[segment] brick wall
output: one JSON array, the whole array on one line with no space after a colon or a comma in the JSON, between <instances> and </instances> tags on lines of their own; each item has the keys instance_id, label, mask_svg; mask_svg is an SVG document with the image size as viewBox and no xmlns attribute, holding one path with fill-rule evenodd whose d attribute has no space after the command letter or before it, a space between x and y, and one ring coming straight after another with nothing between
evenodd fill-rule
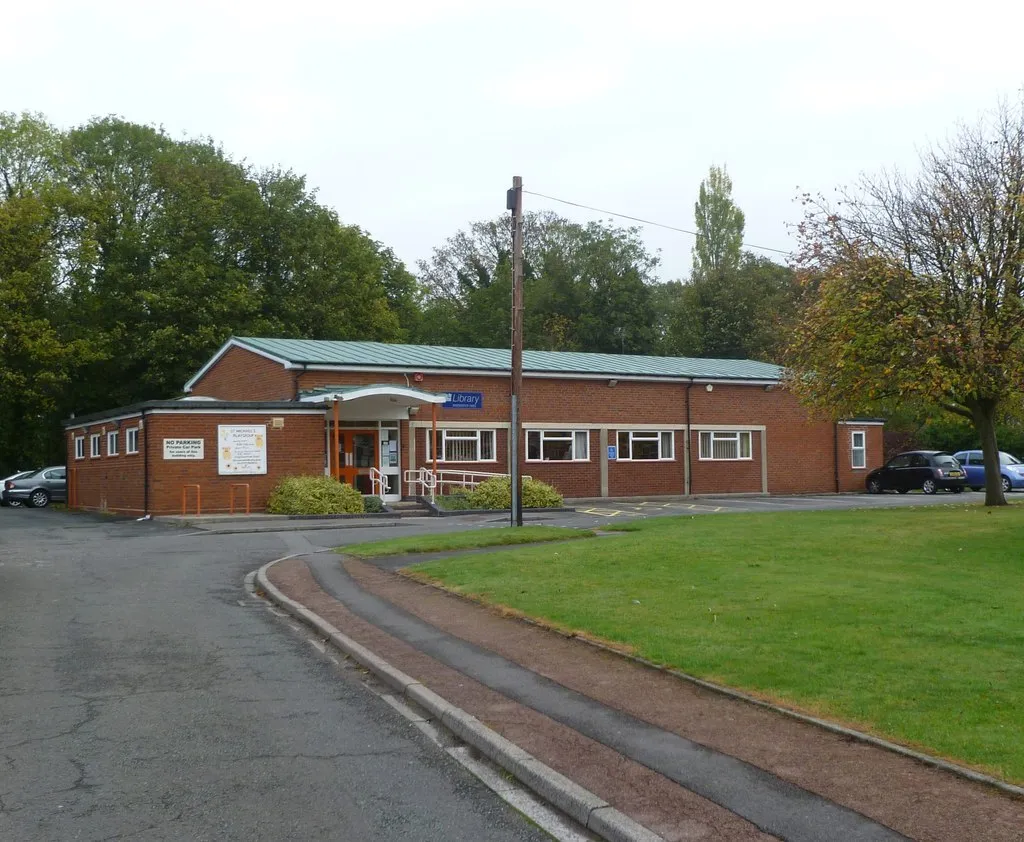
<instances>
[{"instance_id":1,"label":"brick wall","mask_svg":"<svg viewBox=\"0 0 1024 842\"><path fill-rule=\"evenodd\" d=\"M260 401L293 400L295 395L296 372L286 369L279 363L237 346L232 346L206 373L193 387L191 394L231 401Z\"/></svg>"},{"instance_id":2,"label":"brick wall","mask_svg":"<svg viewBox=\"0 0 1024 842\"><path fill-rule=\"evenodd\" d=\"M102 422L67 433L69 479L78 509L140 515L145 511L144 458L149 459L149 512L154 515L181 514L182 486L200 484L201 511L207 514L227 512L230 506L230 485L237 483L250 483L251 511L264 511L270 491L283 476L298 474L322 474L324 466L324 418L322 414L304 415L275 412L272 417L284 417L283 429L272 429L270 414L236 413L229 412L209 414L176 412L164 414L147 414L139 440L139 454L126 455L126 428L138 425L138 419L116 422ZM217 427L221 424L267 426L267 474L255 476L222 476L218 474ZM162 443L165 438L203 438L205 443L203 460L164 460ZM108 455L106 433L116 427L120 429L119 455ZM101 457L90 458L89 435L101 432ZM75 459L74 437L85 435L85 459ZM236 492L236 510L244 510L244 488ZM195 513L195 490L188 490L189 513Z\"/></svg>"},{"instance_id":3,"label":"brick wall","mask_svg":"<svg viewBox=\"0 0 1024 842\"><path fill-rule=\"evenodd\" d=\"M697 494L728 493L758 493L762 491L761 458L762 439L766 442L768 490L774 494L836 491L836 425L811 419L790 392L778 387L715 384L710 392L702 384L690 387L691 424L766 428L753 434L751 461L700 461L697 430L691 431L691 492ZM437 409L438 425L443 428L446 421L469 421L483 428L509 419L509 377L424 373L421 381L402 373L305 371L289 373L281 365L234 347L196 384L195 393L230 399L291 399L296 388L311 389L319 386L388 383L436 392L477 391L484 393L482 410ZM607 425L609 444L616 444L617 423L685 425L687 390L686 383L637 382L575 379L524 378L523 421L556 425L592 424ZM685 454L681 433L676 433L674 461L659 462L611 461L608 468L608 491L611 496L681 494L684 490ZM599 430L590 429L591 462L551 463L522 462L523 472L554 484L565 496L596 496L600 494ZM882 427L867 427L867 470L854 470L850 466L847 426L839 427L839 479L841 491L861 491L865 473L882 462ZM498 430L496 462L445 466L494 472L507 472L507 443L505 431ZM426 466L425 432L417 428L416 466ZM402 468L409 468L408 425L402 424ZM427 421L431 408L425 405L415 420Z\"/></svg>"},{"instance_id":4,"label":"brick wall","mask_svg":"<svg viewBox=\"0 0 1024 842\"><path fill-rule=\"evenodd\" d=\"M284 417L283 429L272 429L271 415L236 413L196 414L176 412L169 414L147 416L147 425L152 441L150 452L150 505L152 514L172 514L181 512L182 485L200 484L203 513L228 512L232 484L250 483L251 511L264 511L270 491L282 477L290 475L320 475L324 469L325 443L323 414L305 415L274 413L274 417ZM223 425L267 425L267 474L252 476L222 476L218 474L217 427ZM204 438L204 460L163 460L163 442L164 438ZM240 506L244 511L244 488L236 492L236 512ZM194 490L189 490L189 511L194 512Z\"/></svg>"},{"instance_id":5,"label":"brick wall","mask_svg":"<svg viewBox=\"0 0 1024 842\"><path fill-rule=\"evenodd\" d=\"M69 504L77 501L77 508L95 511L106 511L141 515L144 511L144 465L145 429L139 429L138 453L127 454L127 430L139 426L139 416L126 419L102 422L66 432ZM107 432L118 430L118 451L115 456L108 452ZM90 438L94 433L100 436L100 457L91 457ZM75 440L79 437L84 437L84 459L75 459Z\"/></svg>"}]
</instances>

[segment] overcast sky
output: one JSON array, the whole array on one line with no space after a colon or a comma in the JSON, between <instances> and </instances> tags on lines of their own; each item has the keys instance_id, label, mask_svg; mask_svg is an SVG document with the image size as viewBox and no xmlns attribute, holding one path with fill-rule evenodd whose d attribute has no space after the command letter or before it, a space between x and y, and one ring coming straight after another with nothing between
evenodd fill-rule
<instances>
[{"instance_id":1,"label":"overcast sky","mask_svg":"<svg viewBox=\"0 0 1024 842\"><path fill-rule=\"evenodd\" d=\"M529 190L691 229L697 188L711 164L726 165L734 181L734 198L747 215L746 241L787 250L794 244L785 224L798 220L797 190L828 192L864 171L913 166L918 147L943 138L959 118L971 121L1024 84L1024 3L988 0L963 3L860 0L856 3L788 2L669 2L402 0L178 1L158 4L135 0L10 0L4 11L0 71L0 110L40 112L63 128L106 114L164 126L172 135L210 135L234 158L303 172L324 202L397 252L411 267L460 227L504 212L505 191L517 173ZM664 281L689 272L692 237L647 227L643 237L662 254ZM550 208L580 221L601 216L527 195L527 210Z\"/></svg>"}]
</instances>

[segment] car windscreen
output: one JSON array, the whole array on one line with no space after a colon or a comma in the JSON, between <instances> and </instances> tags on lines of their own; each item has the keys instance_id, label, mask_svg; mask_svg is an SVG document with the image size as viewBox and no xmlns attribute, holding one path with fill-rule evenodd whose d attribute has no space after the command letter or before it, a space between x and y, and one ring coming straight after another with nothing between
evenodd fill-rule
<instances>
[{"instance_id":1,"label":"car windscreen","mask_svg":"<svg viewBox=\"0 0 1024 842\"><path fill-rule=\"evenodd\" d=\"M932 461L933 465L940 467L959 467L959 464L953 456L946 454L940 454L933 457Z\"/></svg>"},{"instance_id":2,"label":"car windscreen","mask_svg":"<svg viewBox=\"0 0 1024 842\"><path fill-rule=\"evenodd\" d=\"M1022 464L1020 460L1013 456L1009 454L1005 453L1000 453L1000 464L1005 465L1011 465Z\"/></svg>"}]
</instances>

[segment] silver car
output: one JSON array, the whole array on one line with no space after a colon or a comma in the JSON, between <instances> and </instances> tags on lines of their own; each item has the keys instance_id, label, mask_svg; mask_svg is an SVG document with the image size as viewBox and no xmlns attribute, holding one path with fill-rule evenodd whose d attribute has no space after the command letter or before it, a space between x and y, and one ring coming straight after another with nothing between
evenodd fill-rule
<instances>
[{"instance_id":1,"label":"silver car","mask_svg":"<svg viewBox=\"0 0 1024 842\"><path fill-rule=\"evenodd\" d=\"M65 502L67 498L66 483L66 470L64 466L52 466L29 474L20 478L4 480L0 497L3 501L10 505L24 504L31 507L41 508L46 506L52 501Z\"/></svg>"}]
</instances>

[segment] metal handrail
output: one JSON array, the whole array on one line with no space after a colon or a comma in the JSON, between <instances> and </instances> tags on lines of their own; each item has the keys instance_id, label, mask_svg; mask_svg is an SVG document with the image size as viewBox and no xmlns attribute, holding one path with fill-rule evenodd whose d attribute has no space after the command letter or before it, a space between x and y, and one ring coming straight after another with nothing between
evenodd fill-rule
<instances>
[{"instance_id":1,"label":"metal handrail","mask_svg":"<svg viewBox=\"0 0 1024 842\"><path fill-rule=\"evenodd\" d=\"M449 469L439 470L435 472L428 468L418 468L404 471L403 481L410 486L420 485L422 496L426 496L428 491L431 501L435 501L435 494L444 492L445 488L457 487L474 488L482 482L492 478L509 478L509 473L498 473ZM523 475L522 480L531 480L531 476Z\"/></svg>"},{"instance_id":2,"label":"metal handrail","mask_svg":"<svg viewBox=\"0 0 1024 842\"><path fill-rule=\"evenodd\" d=\"M369 473L371 484L371 493L383 499L387 483L385 476L379 468L371 467Z\"/></svg>"}]
</instances>

